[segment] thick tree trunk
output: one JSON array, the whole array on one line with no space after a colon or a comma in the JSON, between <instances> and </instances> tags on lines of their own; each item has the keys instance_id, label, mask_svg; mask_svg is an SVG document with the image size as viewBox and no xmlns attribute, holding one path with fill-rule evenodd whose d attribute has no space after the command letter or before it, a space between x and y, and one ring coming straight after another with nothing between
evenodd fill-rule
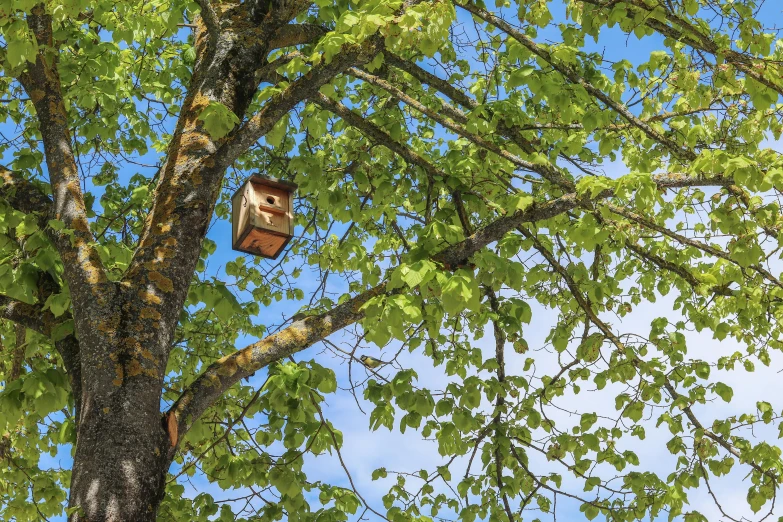
<instances>
[{"instance_id":1,"label":"thick tree trunk","mask_svg":"<svg viewBox=\"0 0 783 522\"><path fill-rule=\"evenodd\" d=\"M108 398L85 400L78 430L70 493L69 506L79 508L69 515L69 522L139 522L154 521L162 498L166 474L170 463L169 458L170 439L162 424L159 409L159 394L149 390L161 389L145 379L133 379Z\"/></svg>"},{"instance_id":2,"label":"thick tree trunk","mask_svg":"<svg viewBox=\"0 0 783 522\"><path fill-rule=\"evenodd\" d=\"M170 342L183 304L213 209L225 167L205 167L201 162L217 148L198 120L201 110L212 101L219 101L241 116L249 105L257 86L251 75L264 55L265 45L244 53L234 52L235 41L234 32L256 28L251 21L240 18L208 46L205 28L200 25L195 38L200 56L163 169L148 227L142 236L132 264L113 297L104 299L106 318L98 326L100 340L81 335L82 351L95 353L96 357L82 363L82 399L69 502L75 511L69 515L69 522L139 522L154 521L163 496L166 476L176 442L164 428L160 411L160 398ZM83 329L77 316L76 326L81 334Z\"/></svg>"}]
</instances>

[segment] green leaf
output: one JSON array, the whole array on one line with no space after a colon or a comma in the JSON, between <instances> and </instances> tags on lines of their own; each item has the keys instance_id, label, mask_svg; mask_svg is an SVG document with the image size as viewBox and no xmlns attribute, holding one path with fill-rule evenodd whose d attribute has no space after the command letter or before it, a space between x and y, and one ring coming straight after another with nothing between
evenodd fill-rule
<instances>
[{"instance_id":1,"label":"green leaf","mask_svg":"<svg viewBox=\"0 0 783 522\"><path fill-rule=\"evenodd\" d=\"M44 310L50 310L55 317L59 317L69 310L71 302L69 293L60 293L58 294L53 294L49 296L44 304Z\"/></svg>"},{"instance_id":2,"label":"green leaf","mask_svg":"<svg viewBox=\"0 0 783 522\"><path fill-rule=\"evenodd\" d=\"M459 270L450 277L442 289L442 303L447 313L454 314L461 313L464 309L468 309L472 311L477 311L480 305L480 291L477 282L472 273L466 270Z\"/></svg>"},{"instance_id":3,"label":"green leaf","mask_svg":"<svg viewBox=\"0 0 783 522\"><path fill-rule=\"evenodd\" d=\"M211 101L200 113L198 119L204 122L204 128L213 139L220 139L228 135L239 122L241 120L231 110L219 102Z\"/></svg>"},{"instance_id":4,"label":"green leaf","mask_svg":"<svg viewBox=\"0 0 783 522\"><path fill-rule=\"evenodd\" d=\"M594 413L586 413L582 415L580 421L580 427L583 432L585 432L589 430L597 420L597 415Z\"/></svg>"},{"instance_id":5,"label":"green leaf","mask_svg":"<svg viewBox=\"0 0 783 522\"><path fill-rule=\"evenodd\" d=\"M731 402L733 396L733 392L732 388L721 382L714 383L713 390L714 392L723 399L723 401L728 403Z\"/></svg>"},{"instance_id":6,"label":"green leaf","mask_svg":"<svg viewBox=\"0 0 783 522\"><path fill-rule=\"evenodd\" d=\"M599 512L598 508L591 504L584 503L580 507L580 512L584 513L585 518L589 520L593 520L598 516Z\"/></svg>"},{"instance_id":7,"label":"green leaf","mask_svg":"<svg viewBox=\"0 0 783 522\"><path fill-rule=\"evenodd\" d=\"M265 136L265 139L268 144L273 147L278 147L281 143L285 135L288 128L289 119L287 114L277 122L272 128Z\"/></svg>"}]
</instances>

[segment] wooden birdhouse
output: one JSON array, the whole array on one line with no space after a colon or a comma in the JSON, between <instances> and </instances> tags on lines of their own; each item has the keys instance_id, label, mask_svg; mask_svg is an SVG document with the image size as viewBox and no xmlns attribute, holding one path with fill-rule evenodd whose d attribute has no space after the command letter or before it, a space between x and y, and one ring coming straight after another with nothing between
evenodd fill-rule
<instances>
[{"instance_id":1,"label":"wooden birdhouse","mask_svg":"<svg viewBox=\"0 0 783 522\"><path fill-rule=\"evenodd\" d=\"M296 184L278 179L252 175L232 197L232 249L239 251L268 258L275 259L288 243L294 233L293 194L297 188Z\"/></svg>"}]
</instances>

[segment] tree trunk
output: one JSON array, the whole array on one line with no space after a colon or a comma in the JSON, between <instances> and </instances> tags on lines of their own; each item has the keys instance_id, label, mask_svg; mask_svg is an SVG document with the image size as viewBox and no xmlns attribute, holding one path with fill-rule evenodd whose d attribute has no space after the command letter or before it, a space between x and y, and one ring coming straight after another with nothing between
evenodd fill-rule
<instances>
[{"instance_id":1,"label":"tree trunk","mask_svg":"<svg viewBox=\"0 0 783 522\"><path fill-rule=\"evenodd\" d=\"M69 514L68 522L154 522L163 495L166 474L170 463L170 439L161 421L160 406L161 379L146 375L138 375L132 378L114 382L115 392L107 396L94 396L84 395L78 431L72 475L69 504L75 511Z\"/></svg>"},{"instance_id":2,"label":"tree trunk","mask_svg":"<svg viewBox=\"0 0 783 522\"><path fill-rule=\"evenodd\" d=\"M207 50L207 36L202 27L195 36L200 57L163 168L155 202L132 264L112 297L105 296L105 317L96 328L80 324L81 315L75 318L82 351L96 356L82 358L82 398L69 502L74 511L69 516L69 522L153 522L164 495L165 479L176 442L164 427L160 410L161 393L170 344L199 254L225 168L221 166L205 167L200 163L217 148L197 117L210 101L219 101L242 117L257 86L251 75L264 55L265 45L252 52L231 52L236 43L232 35L213 41L211 51ZM250 20L243 20L233 28L254 29Z\"/></svg>"}]
</instances>

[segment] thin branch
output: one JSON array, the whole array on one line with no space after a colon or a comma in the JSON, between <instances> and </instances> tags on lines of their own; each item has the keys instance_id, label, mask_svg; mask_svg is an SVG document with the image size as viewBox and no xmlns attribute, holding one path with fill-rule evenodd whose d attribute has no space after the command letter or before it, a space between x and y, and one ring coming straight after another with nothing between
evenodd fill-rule
<instances>
[{"instance_id":1,"label":"thin branch","mask_svg":"<svg viewBox=\"0 0 783 522\"><path fill-rule=\"evenodd\" d=\"M739 263L732 258L730 254L716 247L688 238L659 225L653 221L631 211L607 202L606 205L612 212L627 218L645 227L660 233L676 241L680 244L693 247L715 257L722 259L741 267ZM767 270L758 263L748 266L776 286L783 289L783 283Z\"/></svg>"},{"instance_id":2,"label":"thin branch","mask_svg":"<svg viewBox=\"0 0 783 522\"><path fill-rule=\"evenodd\" d=\"M322 424L325 426L332 439L334 447L341 465L346 474L353 491L362 502L367 510L371 511L372 513L381 518L388 521L389 519L371 507L370 505L359 492L355 485L351 475L343 459L339 444L333 430L324 417L321 408L310 392L311 401L317 410Z\"/></svg>"},{"instance_id":3,"label":"thin branch","mask_svg":"<svg viewBox=\"0 0 783 522\"><path fill-rule=\"evenodd\" d=\"M595 98L599 100L616 112L631 124L639 129L652 139L666 147L675 157L693 161L697 155L692 151L681 146L665 136L637 117L623 104L614 100L608 95L588 81L570 66L559 61L547 50L537 44L529 37L509 24L509 23L486 10L474 4L458 0L455 4L503 31L513 38L537 56L548 63L556 70L573 84L579 85Z\"/></svg>"}]
</instances>

